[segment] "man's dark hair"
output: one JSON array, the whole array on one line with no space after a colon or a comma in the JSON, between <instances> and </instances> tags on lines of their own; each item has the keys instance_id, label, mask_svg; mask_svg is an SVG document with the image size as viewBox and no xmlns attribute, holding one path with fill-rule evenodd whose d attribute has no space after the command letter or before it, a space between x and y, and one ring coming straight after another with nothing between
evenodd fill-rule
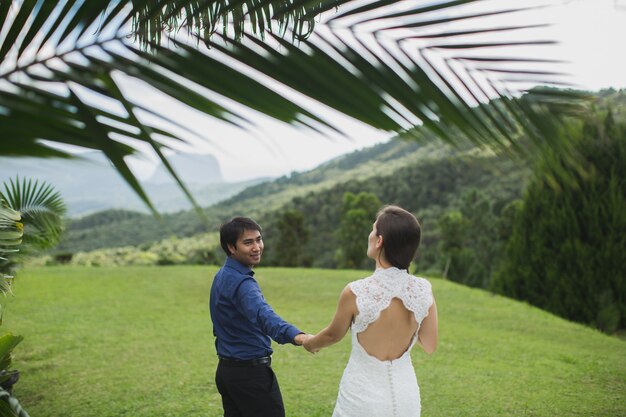
<instances>
[{"instance_id":1,"label":"man's dark hair","mask_svg":"<svg viewBox=\"0 0 626 417\"><path fill-rule=\"evenodd\" d=\"M228 245L235 246L238 239L241 237L245 230L255 230L261 233L262 231L261 227L253 220L247 217L235 217L220 226L220 244L227 256L231 255Z\"/></svg>"}]
</instances>

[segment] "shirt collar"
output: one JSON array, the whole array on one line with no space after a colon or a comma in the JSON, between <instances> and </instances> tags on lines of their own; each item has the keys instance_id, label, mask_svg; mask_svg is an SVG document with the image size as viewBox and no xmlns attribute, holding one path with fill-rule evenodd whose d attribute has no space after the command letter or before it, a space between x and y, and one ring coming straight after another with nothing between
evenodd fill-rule
<instances>
[{"instance_id":1,"label":"shirt collar","mask_svg":"<svg viewBox=\"0 0 626 417\"><path fill-rule=\"evenodd\" d=\"M227 257L225 264L225 266L230 267L234 269L240 273L252 276L254 276L254 271L249 267L244 265L238 261L230 257Z\"/></svg>"}]
</instances>

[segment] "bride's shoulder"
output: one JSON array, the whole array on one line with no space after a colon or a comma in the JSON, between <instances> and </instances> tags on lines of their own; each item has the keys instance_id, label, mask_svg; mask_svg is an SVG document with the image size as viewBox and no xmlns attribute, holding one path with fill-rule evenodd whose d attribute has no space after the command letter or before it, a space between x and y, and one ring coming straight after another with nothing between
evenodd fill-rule
<instances>
[{"instance_id":1,"label":"bride's shoulder","mask_svg":"<svg viewBox=\"0 0 626 417\"><path fill-rule=\"evenodd\" d=\"M368 282L372 281L373 274L369 276L353 281L348 284L348 287L353 290L353 293L357 291L368 284Z\"/></svg>"},{"instance_id":2,"label":"bride's shoulder","mask_svg":"<svg viewBox=\"0 0 626 417\"><path fill-rule=\"evenodd\" d=\"M411 279L412 279L418 282L426 283L430 283L430 282L427 278L420 276L414 275L410 275Z\"/></svg>"},{"instance_id":3,"label":"bride's shoulder","mask_svg":"<svg viewBox=\"0 0 626 417\"><path fill-rule=\"evenodd\" d=\"M424 288L432 288L432 285L428 279L420 276L410 275L410 281L414 283L414 284Z\"/></svg>"}]
</instances>

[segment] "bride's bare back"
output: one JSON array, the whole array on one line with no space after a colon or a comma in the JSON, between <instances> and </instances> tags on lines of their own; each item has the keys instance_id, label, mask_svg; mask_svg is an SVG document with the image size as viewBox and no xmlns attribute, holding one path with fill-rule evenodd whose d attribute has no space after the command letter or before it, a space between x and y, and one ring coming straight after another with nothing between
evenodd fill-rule
<instances>
[{"instance_id":1,"label":"bride's bare back","mask_svg":"<svg viewBox=\"0 0 626 417\"><path fill-rule=\"evenodd\" d=\"M438 339L438 325L437 310L430 283L425 279L411 276L405 271L392 268L389 269L377 269L371 277L353 282L344 288L341 294L335 316L329 325L316 336L305 343L305 347L312 352L336 343L342 339L351 326L356 335L359 345L370 355L382 361L399 359L410 347L417 331L417 341L428 354L435 352ZM357 303L357 292L360 296Z\"/></svg>"},{"instance_id":2,"label":"bride's bare back","mask_svg":"<svg viewBox=\"0 0 626 417\"><path fill-rule=\"evenodd\" d=\"M397 298L393 298L388 308L381 311L379 318L368 326L367 329L357 335L359 343L366 351L369 354L382 361L397 359L403 355L409 348L418 326L414 313L406 308L401 300Z\"/></svg>"}]
</instances>

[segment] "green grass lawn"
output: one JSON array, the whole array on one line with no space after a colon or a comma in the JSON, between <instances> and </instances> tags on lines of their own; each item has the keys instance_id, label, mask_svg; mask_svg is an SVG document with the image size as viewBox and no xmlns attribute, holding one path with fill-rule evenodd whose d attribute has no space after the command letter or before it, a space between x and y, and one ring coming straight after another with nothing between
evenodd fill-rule
<instances>
[{"instance_id":1,"label":"green grass lawn","mask_svg":"<svg viewBox=\"0 0 626 417\"><path fill-rule=\"evenodd\" d=\"M209 286L216 269L211 267L148 267L88 268L53 267L20 271L14 286L15 297L7 303L2 330L26 337L14 353L14 366L22 375L13 392L32 417L93 417L221 416L221 403L213 381L216 362L208 305ZM440 316L440 346L432 357L415 348L412 355L422 394L423 417L448 416L626 416L626 342L558 318L530 306L438 279L432 279ZM258 268L257 276L267 299L278 313L307 332L316 332L326 325L334 312L339 292L348 282L368 275L363 271ZM314 356L295 346L276 346L274 366L281 384L288 417L330 416L342 372L349 355L350 337Z\"/></svg>"}]
</instances>

